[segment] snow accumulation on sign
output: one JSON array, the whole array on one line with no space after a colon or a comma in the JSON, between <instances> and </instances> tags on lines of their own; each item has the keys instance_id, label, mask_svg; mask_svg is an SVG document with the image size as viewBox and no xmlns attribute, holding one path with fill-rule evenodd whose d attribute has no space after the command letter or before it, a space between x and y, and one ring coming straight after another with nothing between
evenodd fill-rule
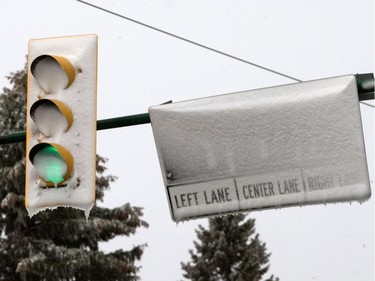
<instances>
[{"instance_id":1,"label":"snow accumulation on sign","mask_svg":"<svg viewBox=\"0 0 375 281\"><path fill-rule=\"evenodd\" d=\"M365 201L371 194L364 144L355 75L339 77L293 84L151 107L149 110L151 121L172 217L174 221L261 209L313 204L350 201Z\"/></svg>"}]
</instances>

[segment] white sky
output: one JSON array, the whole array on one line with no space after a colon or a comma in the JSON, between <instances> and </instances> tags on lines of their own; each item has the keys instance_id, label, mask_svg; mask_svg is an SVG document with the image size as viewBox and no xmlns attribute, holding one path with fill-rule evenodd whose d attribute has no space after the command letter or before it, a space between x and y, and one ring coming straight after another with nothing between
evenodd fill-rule
<instances>
[{"instance_id":1,"label":"white sky","mask_svg":"<svg viewBox=\"0 0 375 281\"><path fill-rule=\"evenodd\" d=\"M8 85L4 76L23 67L29 39L89 33L96 33L99 37L99 70L98 115L100 119L147 112L149 106L172 100L177 101L288 83L293 81L208 51L126 21L74 1L29 1L9 0L0 2L0 87ZM345 74L374 72L374 4L370 0L250 1L197 0L191 1L172 0L152 1L95 1L91 2L135 19L303 80L308 80ZM347 203L326 206L321 205L255 212L250 215L256 219L256 229L272 254L270 272L284 281L306 280L333 281L374 281L374 199L363 204ZM142 268L140 274L143 280L182 280L180 262L189 260L188 249L192 248L192 241L195 237L194 230L198 223L206 224L206 218L177 225L171 220L150 124L139 126L97 132L98 153L110 159L108 164L109 172L120 177L106 196L105 206L114 207L129 202L133 205L144 207L144 219L150 224L150 228L141 230L132 238L116 239L104 249L129 248L134 244L149 243L141 262ZM372 188L374 180L374 108L362 105L362 116Z\"/></svg>"}]
</instances>

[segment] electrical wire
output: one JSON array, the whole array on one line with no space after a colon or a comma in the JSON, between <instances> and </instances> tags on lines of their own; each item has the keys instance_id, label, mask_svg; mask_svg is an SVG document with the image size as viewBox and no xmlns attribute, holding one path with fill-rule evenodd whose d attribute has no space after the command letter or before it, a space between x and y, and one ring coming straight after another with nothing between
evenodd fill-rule
<instances>
[{"instance_id":1,"label":"electrical wire","mask_svg":"<svg viewBox=\"0 0 375 281\"><path fill-rule=\"evenodd\" d=\"M361 101L360 104L366 105L370 107L375 108L375 106L371 104Z\"/></svg>"},{"instance_id":2,"label":"electrical wire","mask_svg":"<svg viewBox=\"0 0 375 281\"><path fill-rule=\"evenodd\" d=\"M76 1L89 6L118 17L142 26L175 38L194 45L216 53L247 64L272 73L289 79L298 82L304 82L301 80L296 78L274 70L260 65L238 57L221 51L213 48L191 40L180 36L150 25L128 17L112 11L96 5L80 0L76 0ZM375 106L364 102L360 102L360 103L374 108Z\"/></svg>"},{"instance_id":3,"label":"electrical wire","mask_svg":"<svg viewBox=\"0 0 375 281\"><path fill-rule=\"evenodd\" d=\"M180 36L147 24L143 23L139 21L117 13L101 7L81 0L76 0L76 1L113 15L126 20L142 26L164 34L175 38L194 45L205 49L219 54L241 62L248 64L261 69L286 78L293 80L297 82L303 82L296 78L277 71L271 69L249 61L227 53L221 51L213 48Z\"/></svg>"}]
</instances>

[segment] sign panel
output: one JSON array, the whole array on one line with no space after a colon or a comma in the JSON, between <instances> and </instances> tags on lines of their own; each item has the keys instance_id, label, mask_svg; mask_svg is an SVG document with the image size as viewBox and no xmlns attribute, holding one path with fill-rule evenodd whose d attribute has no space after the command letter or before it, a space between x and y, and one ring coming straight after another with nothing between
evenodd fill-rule
<instances>
[{"instance_id":1,"label":"sign panel","mask_svg":"<svg viewBox=\"0 0 375 281\"><path fill-rule=\"evenodd\" d=\"M359 108L358 97L355 75L339 77L243 92L151 107L149 112L173 221L179 221L201 217L259 209L357 200L362 202L371 196Z\"/></svg>"}]
</instances>

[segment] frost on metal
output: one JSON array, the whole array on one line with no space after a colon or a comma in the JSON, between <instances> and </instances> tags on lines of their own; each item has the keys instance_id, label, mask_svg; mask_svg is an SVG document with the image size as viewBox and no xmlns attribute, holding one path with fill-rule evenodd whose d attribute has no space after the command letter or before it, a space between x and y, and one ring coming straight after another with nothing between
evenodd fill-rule
<instances>
[{"instance_id":1,"label":"frost on metal","mask_svg":"<svg viewBox=\"0 0 375 281\"><path fill-rule=\"evenodd\" d=\"M188 101L151 107L149 112L172 217L176 221L200 217L258 209L275 208L289 206L348 201L364 201L371 195L361 122L355 75L339 77L236 93Z\"/></svg>"},{"instance_id":2,"label":"frost on metal","mask_svg":"<svg viewBox=\"0 0 375 281\"><path fill-rule=\"evenodd\" d=\"M29 215L32 216L42 210L47 209L53 209L59 206L72 207L83 210L87 218L94 203L95 193L96 120L97 40L97 35L77 36L31 40L29 46L27 116L27 150L25 202ZM61 145L72 158L66 166L64 161L45 151L34 155L31 162L30 151L40 143ZM59 168L52 171L45 168L52 163ZM63 176L69 171L69 176ZM51 178L50 182L45 180Z\"/></svg>"}]
</instances>

